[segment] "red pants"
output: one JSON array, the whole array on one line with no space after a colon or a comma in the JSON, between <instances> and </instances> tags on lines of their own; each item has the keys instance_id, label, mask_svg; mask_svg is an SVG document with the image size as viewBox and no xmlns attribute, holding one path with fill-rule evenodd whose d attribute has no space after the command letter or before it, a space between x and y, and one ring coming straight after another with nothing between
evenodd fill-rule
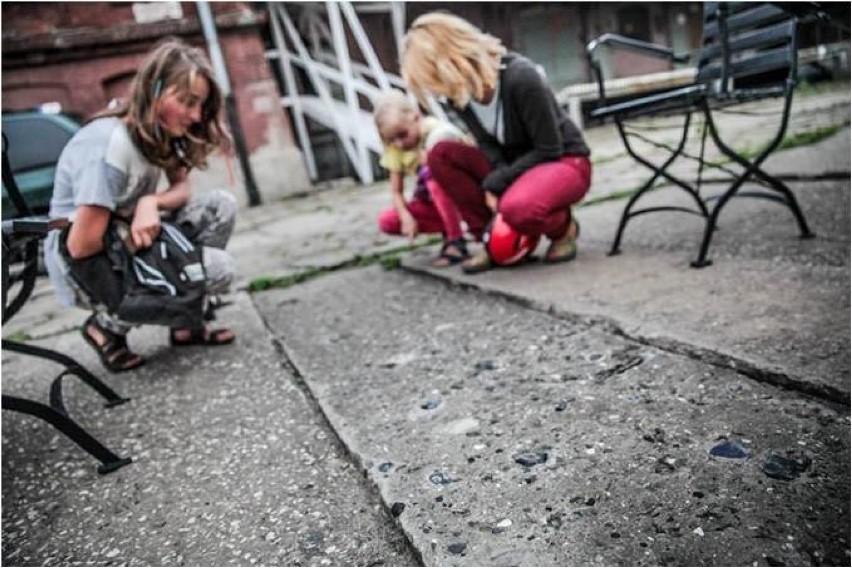
<instances>
[{"instance_id":1,"label":"red pants","mask_svg":"<svg viewBox=\"0 0 852 568\"><path fill-rule=\"evenodd\" d=\"M426 182L431 201L415 197L406 203L406 207L416 221L419 233L442 233L447 241L460 239L463 235L459 213L451 199L435 180L431 179ZM378 219L379 229L386 234L397 235L401 234L401 222L395 207L389 207L381 212Z\"/></svg>"},{"instance_id":2,"label":"red pants","mask_svg":"<svg viewBox=\"0 0 852 568\"><path fill-rule=\"evenodd\" d=\"M591 181L591 163L586 156L565 156L559 160L538 164L518 177L501 196L498 208L506 222L521 233L532 236L545 235L552 240L564 235L570 221L569 207L582 199L588 191ZM428 162L432 175L456 204L461 215L476 238L480 239L483 231L493 214L485 203L481 182L491 170L490 165L481 150L459 142L445 141L435 145L428 155Z\"/></svg>"}]
</instances>

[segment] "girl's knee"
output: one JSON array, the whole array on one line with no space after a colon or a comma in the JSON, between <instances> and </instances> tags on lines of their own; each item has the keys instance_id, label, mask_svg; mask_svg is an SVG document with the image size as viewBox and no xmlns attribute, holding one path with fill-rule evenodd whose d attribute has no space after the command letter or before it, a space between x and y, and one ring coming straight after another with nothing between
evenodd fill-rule
<instances>
[{"instance_id":1,"label":"girl's knee","mask_svg":"<svg viewBox=\"0 0 852 568\"><path fill-rule=\"evenodd\" d=\"M236 268L234 260L232 256L223 250L217 248L207 247L203 247L202 252L204 265L206 276L206 288L208 293L215 294L225 293L229 290L236 273Z\"/></svg>"},{"instance_id":2,"label":"girl's knee","mask_svg":"<svg viewBox=\"0 0 852 568\"><path fill-rule=\"evenodd\" d=\"M197 191L184 207L177 211L174 221L184 229L193 241L199 244L220 248L225 248L233 231L236 222L237 208L237 202L232 194L224 190Z\"/></svg>"},{"instance_id":3,"label":"girl's knee","mask_svg":"<svg viewBox=\"0 0 852 568\"><path fill-rule=\"evenodd\" d=\"M210 207L216 211L216 216L222 223L235 223L238 208L236 199L233 194L225 190L217 189L208 192Z\"/></svg>"}]
</instances>

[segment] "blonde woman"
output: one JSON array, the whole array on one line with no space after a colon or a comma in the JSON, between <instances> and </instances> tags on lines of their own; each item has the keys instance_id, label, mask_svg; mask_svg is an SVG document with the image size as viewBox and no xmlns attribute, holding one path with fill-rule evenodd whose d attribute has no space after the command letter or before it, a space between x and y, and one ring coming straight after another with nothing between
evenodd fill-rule
<instances>
[{"instance_id":1,"label":"blonde woman","mask_svg":"<svg viewBox=\"0 0 852 568\"><path fill-rule=\"evenodd\" d=\"M152 49L138 70L128 105L96 117L75 134L63 151L58 162L50 211L51 218L67 218L73 223L61 248L59 230L52 231L46 239L45 258L50 278L62 302L93 311L81 329L84 339L96 350L104 366L114 373L139 367L144 360L129 349L126 336L131 327L108 312L69 276L68 261L60 250L65 249L72 260L82 260L103 254L104 238L114 213L130 219L130 239L134 248L149 248L161 229L161 214L170 215L195 244L202 245L208 293L224 292L233 278L233 260L224 250L235 221L236 206L233 197L225 191L211 191L193 196L187 181L188 172L195 167L203 167L210 152L227 140L219 120L222 98L212 72L201 51L171 39ZM220 345L232 342L236 336L228 329L213 330L206 326L200 329L171 329L171 345ZM157 184L164 172L170 186L157 193Z\"/></svg>"},{"instance_id":2,"label":"blonde woman","mask_svg":"<svg viewBox=\"0 0 852 568\"><path fill-rule=\"evenodd\" d=\"M422 15L413 22L404 39L401 73L421 101L428 94L446 98L476 139L478 149L449 141L437 144L430 153L428 163L433 176L455 202L474 234L480 234L495 212L499 211L507 223L521 234L548 237L551 243L544 257L544 262L563 262L575 258L578 227L570 208L585 196L591 181L590 152L579 130L558 106L550 88L535 64L519 54L508 52L498 39L483 32L465 20L451 14L434 12ZM465 272L474 273L490 269L493 264L484 250L461 265Z\"/></svg>"}]
</instances>

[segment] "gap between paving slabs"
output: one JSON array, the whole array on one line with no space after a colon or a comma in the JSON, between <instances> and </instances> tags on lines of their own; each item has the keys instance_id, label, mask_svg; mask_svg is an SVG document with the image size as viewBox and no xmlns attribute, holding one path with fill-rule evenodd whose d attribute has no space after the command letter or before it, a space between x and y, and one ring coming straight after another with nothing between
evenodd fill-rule
<instances>
[{"instance_id":1,"label":"gap between paving slabs","mask_svg":"<svg viewBox=\"0 0 852 568\"><path fill-rule=\"evenodd\" d=\"M312 267L302 271L280 277L270 276L257 277L250 281L246 287L247 292L253 293L278 288L283 288L309 281L328 273L352 268L365 267L377 263L389 270L401 267L400 254L428 247L441 242L440 237L430 237L424 242L416 245L395 247L389 250L363 255L358 254L349 259L333 265Z\"/></svg>"}]
</instances>

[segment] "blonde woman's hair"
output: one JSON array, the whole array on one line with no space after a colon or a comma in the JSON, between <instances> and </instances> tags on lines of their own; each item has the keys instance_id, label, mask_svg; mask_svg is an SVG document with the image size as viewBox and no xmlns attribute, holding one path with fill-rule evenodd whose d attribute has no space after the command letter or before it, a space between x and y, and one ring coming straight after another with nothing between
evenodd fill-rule
<instances>
[{"instance_id":1,"label":"blonde woman's hair","mask_svg":"<svg viewBox=\"0 0 852 568\"><path fill-rule=\"evenodd\" d=\"M222 95L211 68L200 49L191 47L176 39L167 39L155 47L143 61L134 79L129 101L116 109L102 112L97 116L117 116L124 120L133 141L148 161L169 171L174 171L182 168L205 167L207 157L215 148L228 145L228 137L219 117L222 105ZM156 101L174 87L179 94L188 94L194 81L199 76L205 77L209 86L209 93L202 105L200 122L192 125L185 136L178 139L172 137L160 127L156 110Z\"/></svg>"},{"instance_id":2,"label":"blonde woman's hair","mask_svg":"<svg viewBox=\"0 0 852 568\"><path fill-rule=\"evenodd\" d=\"M409 121L419 114L419 109L401 90L392 89L383 93L375 100L373 116L378 132L383 143L389 144L397 127L401 124Z\"/></svg>"},{"instance_id":3,"label":"blonde woman's hair","mask_svg":"<svg viewBox=\"0 0 852 568\"><path fill-rule=\"evenodd\" d=\"M415 95L425 106L427 93L448 97L456 107L463 108L472 99L481 100L486 90L495 88L497 82L500 57L507 52L499 39L483 32L462 18L447 13L431 12L418 17L412 24L404 39L404 51L402 56L401 73Z\"/></svg>"}]
</instances>

